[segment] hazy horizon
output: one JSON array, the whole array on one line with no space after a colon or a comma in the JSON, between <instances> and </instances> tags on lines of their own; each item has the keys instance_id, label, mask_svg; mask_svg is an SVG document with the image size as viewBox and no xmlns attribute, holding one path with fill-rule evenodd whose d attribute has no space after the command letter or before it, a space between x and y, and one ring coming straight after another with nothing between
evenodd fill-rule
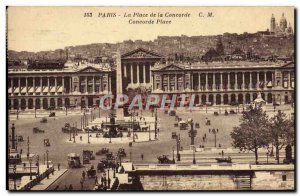
<instances>
[{"instance_id":1,"label":"hazy horizon","mask_svg":"<svg viewBox=\"0 0 300 196\"><path fill-rule=\"evenodd\" d=\"M93 44L99 44L103 43L116 44L128 40L134 40L152 41L159 36L178 36L185 35L189 37L194 36L212 36L221 35L225 33L232 33L243 34L244 32L253 33L260 31L264 31L270 28L270 22L271 16L273 13L278 24L283 12L288 23L294 28L294 7L9 7L7 10L8 23L7 30L8 30L7 41L8 50L32 52L52 51L68 47ZM191 18L172 18L172 24L166 25L161 25L157 24L152 26L143 24L138 25L128 24L129 18L124 17L112 18L100 18L96 16L99 12L115 12L122 16L126 13L135 12L149 13L154 12L187 13L191 13ZM199 12L213 12L214 18L198 18ZM93 12L94 16L90 18L83 17L85 12ZM133 18L132 19L140 20L143 18ZM167 16L162 18L168 20Z\"/></svg>"}]
</instances>

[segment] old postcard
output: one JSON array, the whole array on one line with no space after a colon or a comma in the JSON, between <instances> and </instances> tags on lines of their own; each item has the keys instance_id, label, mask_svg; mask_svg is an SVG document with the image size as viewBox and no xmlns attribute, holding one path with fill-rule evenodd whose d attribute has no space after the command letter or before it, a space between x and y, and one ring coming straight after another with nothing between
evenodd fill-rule
<instances>
[{"instance_id":1,"label":"old postcard","mask_svg":"<svg viewBox=\"0 0 300 196\"><path fill-rule=\"evenodd\" d=\"M7 153L7 189L11 191L193 191L281 190L295 191L295 123L294 119L295 87L295 7L28 7L8 6L7 11Z\"/></svg>"}]
</instances>

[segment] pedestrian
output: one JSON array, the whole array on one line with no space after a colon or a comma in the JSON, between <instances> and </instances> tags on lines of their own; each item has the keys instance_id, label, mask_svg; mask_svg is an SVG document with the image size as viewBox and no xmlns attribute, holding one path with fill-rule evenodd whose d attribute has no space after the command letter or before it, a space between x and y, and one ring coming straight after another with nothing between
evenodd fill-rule
<instances>
[{"instance_id":1,"label":"pedestrian","mask_svg":"<svg viewBox=\"0 0 300 196\"><path fill-rule=\"evenodd\" d=\"M204 138L206 138L206 132L204 135Z\"/></svg>"},{"instance_id":2,"label":"pedestrian","mask_svg":"<svg viewBox=\"0 0 300 196\"><path fill-rule=\"evenodd\" d=\"M73 190L73 187L71 183L69 186L69 190Z\"/></svg>"},{"instance_id":3,"label":"pedestrian","mask_svg":"<svg viewBox=\"0 0 300 196\"><path fill-rule=\"evenodd\" d=\"M144 156L145 155L141 154L141 158L143 161Z\"/></svg>"},{"instance_id":4,"label":"pedestrian","mask_svg":"<svg viewBox=\"0 0 300 196\"><path fill-rule=\"evenodd\" d=\"M80 136L80 141L82 141L82 136Z\"/></svg>"},{"instance_id":5,"label":"pedestrian","mask_svg":"<svg viewBox=\"0 0 300 196\"><path fill-rule=\"evenodd\" d=\"M108 180L108 188L110 188L111 179L109 177Z\"/></svg>"},{"instance_id":6,"label":"pedestrian","mask_svg":"<svg viewBox=\"0 0 300 196\"><path fill-rule=\"evenodd\" d=\"M160 130L158 127L157 131L158 129L158 134Z\"/></svg>"},{"instance_id":7,"label":"pedestrian","mask_svg":"<svg viewBox=\"0 0 300 196\"><path fill-rule=\"evenodd\" d=\"M221 151L222 154L222 157L224 157L224 151L222 149L222 153Z\"/></svg>"},{"instance_id":8,"label":"pedestrian","mask_svg":"<svg viewBox=\"0 0 300 196\"><path fill-rule=\"evenodd\" d=\"M82 176L83 180L85 180L85 178L86 174L84 170L83 169Z\"/></svg>"},{"instance_id":9,"label":"pedestrian","mask_svg":"<svg viewBox=\"0 0 300 196\"><path fill-rule=\"evenodd\" d=\"M80 180L81 190L83 190L83 185L84 181L82 177Z\"/></svg>"},{"instance_id":10,"label":"pedestrian","mask_svg":"<svg viewBox=\"0 0 300 196\"><path fill-rule=\"evenodd\" d=\"M21 149L20 149L20 153L21 155L23 150Z\"/></svg>"},{"instance_id":11,"label":"pedestrian","mask_svg":"<svg viewBox=\"0 0 300 196\"><path fill-rule=\"evenodd\" d=\"M58 163L58 171L60 171L60 163Z\"/></svg>"},{"instance_id":12,"label":"pedestrian","mask_svg":"<svg viewBox=\"0 0 300 196\"><path fill-rule=\"evenodd\" d=\"M217 128L217 132L218 134L218 130Z\"/></svg>"},{"instance_id":13,"label":"pedestrian","mask_svg":"<svg viewBox=\"0 0 300 196\"><path fill-rule=\"evenodd\" d=\"M64 190L68 190L68 188L66 184Z\"/></svg>"},{"instance_id":14,"label":"pedestrian","mask_svg":"<svg viewBox=\"0 0 300 196\"><path fill-rule=\"evenodd\" d=\"M98 185L98 179L96 174L95 179L95 185Z\"/></svg>"},{"instance_id":15,"label":"pedestrian","mask_svg":"<svg viewBox=\"0 0 300 196\"><path fill-rule=\"evenodd\" d=\"M211 130L209 127L209 132L210 134Z\"/></svg>"}]
</instances>

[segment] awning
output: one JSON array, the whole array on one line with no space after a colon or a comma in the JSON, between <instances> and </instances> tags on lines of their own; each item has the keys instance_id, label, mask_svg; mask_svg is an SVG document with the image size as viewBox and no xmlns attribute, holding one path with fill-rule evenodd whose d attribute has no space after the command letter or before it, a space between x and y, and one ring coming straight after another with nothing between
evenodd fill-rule
<instances>
[{"instance_id":1,"label":"awning","mask_svg":"<svg viewBox=\"0 0 300 196\"><path fill-rule=\"evenodd\" d=\"M34 92L34 88L33 87L29 87L28 91L29 93L33 93Z\"/></svg>"},{"instance_id":2,"label":"awning","mask_svg":"<svg viewBox=\"0 0 300 196\"><path fill-rule=\"evenodd\" d=\"M14 93L19 93L19 87L17 87L14 89Z\"/></svg>"},{"instance_id":3,"label":"awning","mask_svg":"<svg viewBox=\"0 0 300 196\"><path fill-rule=\"evenodd\" d=\"M63 91L63 87L62 86L58 86L57 91L58 92L62 93Z\"/></svg>"},{"instance_id":4,"label":"awning","mask_svg":"<svg viewBox=\"0 0 300 196\"><path fill-rule=\"evenodd\" d=\"M21 93L26 93L26 87L23 87L21 91Z\"/></svg>"},{"instance_id":5,"label":"awning","mask_svg":"<svg viewBox=\"0 0 300 196\"><path fill-rule=\"evenodd\" d=\"M8 93L12 93L12 88L10 88L12 87L8 88Z\"/></svg>"},{"instance_id":6,"label":"awning","mask_svg":"<svg viewBox=\"0 0 300 196\"><path fill-rule=\"evenodd\" d=\"M272 82L270 80L267 84L267 87L272 87Z\"/></svg>"},{"instance_id":7,"label":"awning","mask_svg":"<svg viewBox=\"0 0 300 196\"><path fill-rule=\"evenodd\" d=\"M48 92L48 87L46 87L41 91L45 92Z\"/></svg>"},{"instance_id":8,"label":"awning","mask_svg":"<svg viewBox=\"0 0 300 196\"><path fill-rule=\"evenodd\" d=\"M41 87L37 87L35 92L40 93L42 91Z\"/></svg>"},{"instance_id":9,"label":"awning","mask_svg":"<svg viewBox=\"0 0 300 196\"><path fill-rule=\"evenodd\" d=\"M50 87L50 92L53 93L55 92L55 87Z\"/></svg>"}]
</instances>

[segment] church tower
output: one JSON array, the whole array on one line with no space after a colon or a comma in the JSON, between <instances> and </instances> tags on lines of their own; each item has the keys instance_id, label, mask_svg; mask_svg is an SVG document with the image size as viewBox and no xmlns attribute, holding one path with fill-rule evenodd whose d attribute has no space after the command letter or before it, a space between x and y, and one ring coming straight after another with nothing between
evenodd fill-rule
<instances>
[{"instance_id":1,"label":"church tower","mask_svg":"<svg viewBox=\"0 0 300 196\"><path fill-rule=\"evenodd\" d=\"M282 13L282 18L280 20L280 28L282 32L285 32L285 30L287 27L287 21L285 17L284 18L284 13Z\"/></svg>"},{"instance_id":2,"label":"church tower","mask_svg":"<svg viewBox=\"0 0 300 196\"><path fill-rule=\"evenodd\" d=\"M276 26L276 24L274 14L272 14L270 26L270 30L271 32L275 32Z\"/></svg>"}]
</instances>

